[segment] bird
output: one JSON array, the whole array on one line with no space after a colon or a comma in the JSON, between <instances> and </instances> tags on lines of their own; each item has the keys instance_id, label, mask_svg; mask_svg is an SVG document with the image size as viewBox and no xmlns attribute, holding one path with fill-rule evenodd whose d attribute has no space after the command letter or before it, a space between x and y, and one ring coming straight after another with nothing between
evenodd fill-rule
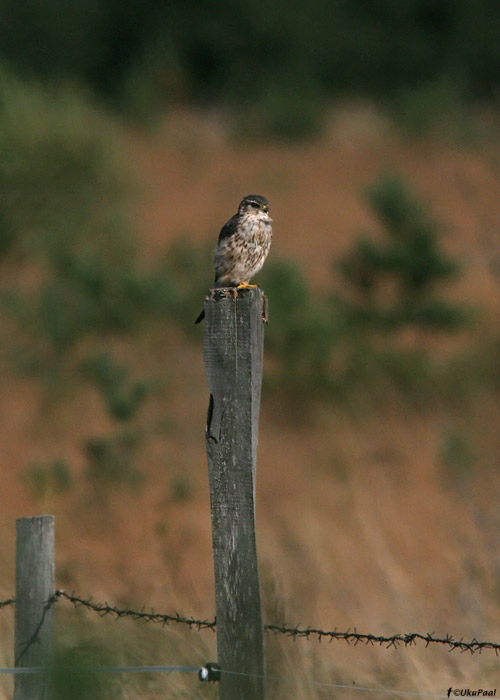
<instances>
[{"instance_id":1,"label":"bird","mask_svg":"<svg viewBox=\"0 0 500 700\"><path fill-rule=\"evenodd\" d=\"M251 278L260 271L268 255L272 238L272 220L269 215L269 203L266 197L252 194L244 197L239 204L237 213L232 216L224 225L220 231L214 257L215 280L214 287L230 287L241 288L258 286L249 284ZM204 309L194 323L200 323L205 315Z\"/></svg>"}]
</instances>

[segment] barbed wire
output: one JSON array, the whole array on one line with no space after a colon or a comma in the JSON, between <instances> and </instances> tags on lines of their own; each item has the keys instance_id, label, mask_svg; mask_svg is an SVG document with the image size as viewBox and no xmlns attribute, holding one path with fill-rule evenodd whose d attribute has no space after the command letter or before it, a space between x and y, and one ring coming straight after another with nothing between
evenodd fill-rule
<instances>
[{"instance_id":1,"label":"barbed wire","mask_svg":"<svg viewBox=\"0 0 500 700\"><path fill-rule=\"evenodd\" d=\"M485 650L493 650L496 656L500 656L500 643L479 640L475 638L467 642L463 638L457 639L448 634L442 637L437 636L433 633L401 633L390 635L382 635L358 632L356 628L343 631L335 630L324 630L320 628L271 624L265 624L264 629L275 634L282 634L289 637L310 639L314 638L318 641L343 641L351 645L363 644L371 646L377 645L392 648L415 646L419 642L423 642L426 647L432 644L443 645L450 651L458 650L462 652L479 653ZM81 607L95 612L101 617L110 616L116 619L127 618L166 625L172 623L183 624L190 628L216 630L217 624L216 619L210 620L183 616L178 613L170 614L158 613L153 610L121 608L105 603L94 602L92 597L86 599L80 596L58 589L44 605L42 618L58 599L64 599L77 608ZM15 604L15 599L0 600L0 608Z\"/></svg>"},{"instance_id":2,"label":"barbed wire","mask_svg":"<svg viewBox=\"0 0 500 700\"><path fill-rule=\"evenodd\" d=\"M424 642L426 647L433 643L447 646L449 651L457 649L463 652L467 651L473 654L485 650L493 650L498 657L500 650L500 643L485 641L480 641L475 638L468 642L463 639L454 639L450 634L443 637L437 637L432 633L423 634L419 633L414 633L387 635L380 635L358 632L355 628L344 631L333 630L329 631L316 628L297 626L293 627L273 624L264 624L264 630L295 638L316 638L320 643L324 638L331 642L335 640L344 641L349 644L384 645L388 648L402 645L406 647L416 645L417 641ZM211 621L185 617L178 614L168 615L154 612L138 611L117 608L106 603L94 603L91 598L87 600L75 595L71 595L62 590L58 590L54 595L67 600L77 607L83 607L95 611L101 616L113 615L117 618L127 617L165 624L172 622L186 624L191 628L216 630L217 623L215 619Z\"/></svg>"},{"instance_id":3,"label":"barbed wire","mask_svg":"<svg viewBox=\"0 0 500 700\"><path fill-rule=\"evenodd\" d=\"M313 628L290 627L267 624L264 629L296 638L305 638L316 637L319 642L326 638L329 642L336 640L341 640L354 645L361 643L367 645L384 645L388 648L392 647L396 648L401 645L407 646L415 646L418 641L424 642L426 647L432 644L439 644L447 646L449 651L457 649L463 652L468 651L473 654L486 649L493 650L499 657L500 643L481 641L474 638L468 643L463 638L456 640L450 634L443 637L435 637L433 633L422 634L418 633L412 633L388 635L377 635L366 633L360 633L355 629L342 632L337 630L329 631Z\"/></svg>"},{"instance_id":4,"label":"barbed wire","mask_svg":"<svg viewBox=\"0 0 500 700\"><path fill-rule=\"evenodd\" d=\"M215 630L216 626L216 620L211 621L182 616L177 613L173 614L166 614L158 613L153 610L147 611L144 608L138 611L129 609L120 609L105 603L96 603L91 599L85 599L79 596L73 594L69 594L59 588L55 593L55 599L64 598L73 604L76 608L83 607L91 610L103 617L109 615L114 616L116 619L128 617L137 620L141 620L145 622L152 622L166 625L170 623L177 623L186 625L190 628L205 629L210 629Z\"/></svg>"}]
</instances>

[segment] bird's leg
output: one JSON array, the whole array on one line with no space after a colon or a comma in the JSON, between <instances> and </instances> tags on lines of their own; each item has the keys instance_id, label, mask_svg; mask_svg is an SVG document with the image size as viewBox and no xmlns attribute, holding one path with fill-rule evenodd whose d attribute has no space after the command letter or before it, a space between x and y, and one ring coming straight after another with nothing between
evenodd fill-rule
<instances>
[{"instance_id":1,"label":"bird's leg","mask_svg":"<svg viewBox=\"0 0 500 700\"><path fill-rule=\"evenodd\" d=\"M236 287L237 289L244 288L257 288L258 286L259 285L251 284L247 283L249 282L243 282Z\"/></svg>"}]
</instances>

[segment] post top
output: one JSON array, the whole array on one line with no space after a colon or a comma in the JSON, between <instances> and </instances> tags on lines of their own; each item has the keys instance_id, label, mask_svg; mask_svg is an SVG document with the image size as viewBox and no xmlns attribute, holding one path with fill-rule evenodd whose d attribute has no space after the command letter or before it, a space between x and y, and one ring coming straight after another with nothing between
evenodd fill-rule
<instances>
[{"instance_id":1,"label":"post top","mask_svg":"<svg viewBox=\"0 0 500 700\"><path fill-rule=\"evenodd\" d=\"M55 516L50 514L39 514L41 515L25 517L18 518L17 517L16 522L46 520L55 520Z\"/></svg>"}]
</instances>

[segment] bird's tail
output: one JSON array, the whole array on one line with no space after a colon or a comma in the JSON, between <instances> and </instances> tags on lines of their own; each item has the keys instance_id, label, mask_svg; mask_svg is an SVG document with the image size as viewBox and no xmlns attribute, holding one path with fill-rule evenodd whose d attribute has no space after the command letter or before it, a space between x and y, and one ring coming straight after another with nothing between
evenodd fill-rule
<instances>
[{"instance_id":1,"label":"bird's tail","mask_svg":"<svg viewBox=\"0 0 500 700\"><path fill-rule=\"evenodd\" d=\"M201 322L205 317L205 310L203 309L197 318L195 322L195 324L197 324Z\"/></svg>"}]
</instances>

